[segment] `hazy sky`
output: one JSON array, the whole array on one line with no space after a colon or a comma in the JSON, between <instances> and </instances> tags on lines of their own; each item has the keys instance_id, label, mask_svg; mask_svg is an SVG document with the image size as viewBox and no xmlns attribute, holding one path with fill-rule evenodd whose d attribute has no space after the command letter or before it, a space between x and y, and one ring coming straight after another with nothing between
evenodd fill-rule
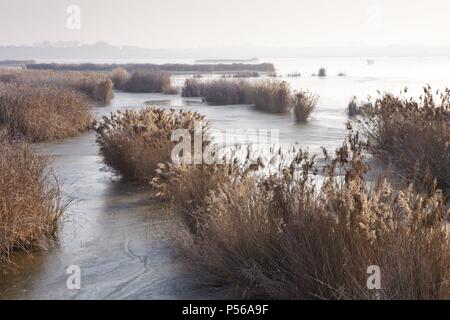
<instances>
[{"instance_id":1,"label":"hazy sky","mask_svg":"<svg viewBox=\"0 0 450 320\"><path fill-rule=\"evenodd\" d=\"M13 44L30 44L43 41L67 41L76 40L86 43L104 41L118 45L137 45L152 48L183 48L254 45L259 46L306 46L394 44L450 44L448 33L450 26L450 1L446 0L248 0L43 0L0 0L0 45ZM69 5L77 5L81 10L81 29L72 30L66 28L69 15L66 11Z\"/></svg>"}]
</instances>

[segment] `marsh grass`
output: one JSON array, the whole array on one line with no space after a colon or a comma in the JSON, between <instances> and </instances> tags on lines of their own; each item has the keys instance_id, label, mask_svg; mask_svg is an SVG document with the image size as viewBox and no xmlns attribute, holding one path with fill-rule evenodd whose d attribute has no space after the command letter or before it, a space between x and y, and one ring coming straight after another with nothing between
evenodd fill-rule
<instances>
[{"instance_id":1,"label":"marsh grass","mask_svg":"<svg viewBox=\"0 0 450 320\"><path fill-rule=\"evenodd\" d=\"M263 80L249 86L246 92L246 97L249 103L254 105L258 109L266 112L275 113L285 113L290 111L292 107L292 93L289 85L286 81L270 80Z\"/></svg>"},{"instance_id":2,"label":"marsh grass","mask_svg":"<svg viewBox=\"0 0 450 320\"><path fill-rule=\"evenodd\" d=\"M52 140L75 136L89 129L92 121L92 117L87 100L85 96L71 89L53 85L42 85L31 81L33 82L12 82L4 84L0 82L0 125L6 128L11 136L18 136L33 142Z\"/></svg>"},{"instance_id":3,"label":"marsh grass","mask_svg":"<svg viewBox=\"0 0 450 320\"><path fill-rule=\"evenodd\" d=\"M0 210L0 262L7 262L13 252L18 251L29 250L46 246L56 235L60 216L65 207L61 200L59 187L53 175L46 158L33 152L30 146L23 142L10 142L8 135L4 130L0 130L0 197L1 201Z\"/></svg>"},{"instance_id":4,"label":"marsh grass","mask_svg":"<svg viewBox=\"0 0 450 320\"><path fill-rule=\"evenodd\" d=\"M187 79L182 90L182 97L202 97L209 103L217 105L222 105L245 104L247 100L246 95L246 91L248 86L247 82L241 80L239 81L223 79L216 80L202 81L195 79Z\"/></svg>"},{"instance_id":5,"label":"marsh grass","mask_svg":"<svg viewBox=\"0 0 450 320\"><path fill-rule=\"evenodd\" d=\"M104 159L105 163L125 178L138 182L147 186L154 177L160 163L171 162L171 154L176 142L171 140L171 135L175 129L187 129L193 135L195 122L204 122L204 116L196 112L168 110L157 108L149 107L141 110L135 110L117 111L108 117L104 117L95 123L95 129L97 133L97 142L100 147L100 152Z\"/></svg>"},{"instance_id":6,"label":"marsh grass","mask_svg":"<svg viewBox=\"0 0 450 320\"><path fill-rule=\"evenodd\" d=\"M114 85L114 88L120 90L124 90L129 77L128 71L125 69L120 67L112 70L109 76Z\"/></svg>"},{"instance_id":7,"label":"marsh grass","mask_svg":"<svg viewBox=\"0 0 450 320\"><path fill-rule=\"evenodd\" d=\"M354 117L363 115L364 113L368 113L372 112L373 105L370 101L364 102L358 101L358 100L355 95L350 101L347 108L347 113L349 117Z\"/></svg>"},{"instance_id":8,"label":"marsh grass","mask_svg":"<svg viewBox=\"0 0 450 320\"><path fill-rule=\"evenodd\" d=\"M360 115L361 113L360 109L358 105L357 98L353 96L348 105L347 112L349 117L353 117L357 115Z\"/></svg>"},{"instance_id":9,"label":"marsh grass","mask_svg":"<svg viewBox=\"0 0 450 320\"><path fill-rule=\"evenodd\" d=\"M360 122L363 131L371 143L371 151L380 156L391 161L404 174L410 179L420 179L427 178L430 186L436 178L439 187L449 196L450 192L450 93L449 89L435 95L430 87L426 87L422 96L417 100L400 97L385 93L376 100L373 107L364 109L363 118Z\"/></svg>"},{"instance_id":10,"label":"marsh grass","mask_svg":"<svg viewBox=\"0 0 450 320\"><path fill-rule=\"evenodd\" d=\"M326 77L327 75L326 69L324 68L320 68L318 74L319 77Z\"/></svg>"},{"instance_id":11,"label":"marsh grass","mask_svg":"<svg viewBox=\"0 0 450 320\"><path fill-rule=\"evenodd\" d=\"M301 91L294 94L293 100L293 105L294 115L297 122L306 122L311 114L314 110L316 106L319 97L315 94L305 91Z\"/></svg>"},{"instance_id":12,"label":"marsh grass","mask_svg":"<svg viewBox=\"0 0 450 320\"><path fill-rule=\"evenodd\" d=\"M257 72L237 72L233 74L232 73L232 78L259 78L260 76L261 75Z\"/></svg>"},{"instance_id":13,"label":"marsh grass","mask_svg":"<svg viewBox=\"0 0 450 320\"><path fill-rule=\"evenodd\" d=\"M91 99L103 103L109 102L113 97L113 84L106 74L91 72L68 72L41 70L0 70L0 81L19 84L24 83L39 86L56 86L77 91L84 94Z\"/></svg>"},{"instance_id":14,"label":"marsh grass","mask_svg":"<svg viewBox=\"0 0 450 320\"><path fill-rule=\"evenodd\" d=\"M329 163L324 170L325 180L322 186L318 186L312 176L318 172L313 159L306 153L300 152L292 163L278 174L264 177L246 173L234 166L188 166L172 169L162 184L171 195L176 212L182 217L188 231L180 242L188 257L204 271L207 278L217 284L234 286L242 298L296 299L448 299L450 280L449 252L450 236L446 209L441 193L436 190L424 195L407 182L399 185L390 184L388 176L379 178L374 184L366 180L368 166L363 155L363 145L356 134L348 138L332 159L327 155ZM367 290L367 267L378 264L382 273L381 290Z\"/></svg>"},{"instance_id":15,"label":"marsh grass","mask_svg":"<svg viewBox=\"0 0 450 320\"><path fill-rule=\"evenodd\" d=\"M251 82L243 80L231 80L223 79L206 81L202 81L195 79L187 79L182 90L182 96L187 97L203 97L207 102L220 105L243 104L252 104L258 109L266 112L277 113L285 113L290 111L292 107L292 97L291 90L287 82L281 81L264 79L260 81Z\"/></svg>"},{"instance_id":16,"label":"marsh grass","mask_svg":"<svg viewBox=\"0 0 450 320\"><path fill-rule=\"evenodd\" d=\"M123 86L123 90L128 92L143 93L160 93L171 94L176 93L176 89L171 86L170 74L161 72L154 71L152 72L135 72L131 74Z\"/></svg>"}]
</instances>

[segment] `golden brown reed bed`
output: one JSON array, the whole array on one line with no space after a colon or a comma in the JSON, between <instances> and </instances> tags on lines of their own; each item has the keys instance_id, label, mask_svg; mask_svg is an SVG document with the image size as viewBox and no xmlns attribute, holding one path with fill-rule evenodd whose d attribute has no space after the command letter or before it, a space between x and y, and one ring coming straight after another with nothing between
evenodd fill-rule
<instances>
[{"instance_id":1,"label":"golden brown reed bed","mask_svg":"<svg viewBox=\"0 0 450 320\"><path fill-rule=\"evenodd\" d=\"M60 190L53 176L47 159L33 152L28 144L21 142L10 142L5 131L0 131L0 219L0 262L7 262L12 252L45 246L47 242L55 236L58 226L58 220L64 208L60 199Z\"/></svg>"},{"instance_id":2,"label":"golden brown reed bed","mask_svg":"<svg viewBox=\"0 0 450 320\"><path fill-rule=\"evenodd\" d=\"M113 97L113 84L106 73L105 74L92 72L65 72L41 70L12 70L4 69L0 71L0 81L15 83L27 83L38 86L45 85L58 86L81 92L92 99L104 103L109 102Z\"/></svg>"},{"instance_id":3,"label":"golden brown reed bed","mask_svg":"<svg viewBox=\"0 0 450 320\"><path fill-rule=\"evenodd\" d=\"M304 91L300 91L295 94L293 100L293 105L294 115L297 122L306 122L317 105L318 97L317 95L309 92Z\"/></svg>"},{"instance_id":4,"label":"golden brown reed bed","mask_svg":"<svg viewBox=\"0 0 450 320\"><path fill-rule=\"evenodd\" d=\"M174 203L175 212L182 217L188 231L180 242L191 260L204 270L207 283L233 285L240 296L247 298L301 299L447 299L450 287L450 231L445 219L448 215L441 193L436 190L424 195L407 183L396 185L390 183L388 177L381 177L370 187L365 177L368 167L362 152L363 145L356 134L348 138L325 169L325 182L319 189L310 177L317 172L312 158L301 151L291 165L286 167L280 175L262 177L235 166L215 166L201 165L180 167L168 165L162 167L163 178L154 180L156 186L168 192ZM368 277L367 268L372 265L381 267L381 290L368 290L366 283ZM300 169L300 176L296 175L296 170ZM336 172L343 173L342 177L337 176Z\"/></svg>"},{"instance_id":5,"label":"golden brown reed bed","mask_svg":"<svg viewBox=\"0 0 450 320\"><path fill-rule=\"evenodd\" d=\"M370 147L360 141L358 134L351 134L332 158L326 154L328 163L323 170L324 183L319 186L313 176L319 172L310 156L300 151L294 161L278 173L269 176L259 173L255 167L243 167L237 164L227 165L176 165L170 163L170 154L174 144L169 137L173 128L186 127L193 133L192 119L204 117L190 113L174 122L177 112L151 108L143 111L125 111L104 119L97 125L98 139L106 163L125 176L151 185L163 199L172 199L174 212L183 220L186 231L180 242L189 258L202 269L209 283L234 286L239 296L247 298L294 299L448 299L450 290L450 233L448 221L449 210L441 191L424 179L411 182L394 183L389 175L368 180L367 175L369 167L364 156L364 148ZM379 102L409 114L419 112L434 130L442 130L447 116L446 108L413 108L402 111L403 106L389 96ZM381 272L381 290L367 289L368 266L379 265ZM425 96L423 104L432 105L430 96ZM441 151L446 150L447 144L437 144ZM422 187L425 183L428 187L426 193ZM441 120L432 125L431 119Z\"/></svg>"},{"instance_id":6,"label":"golden brown reed bed","mask_svg":"<svg viewBox=\"0 0 450 320\"><path fill-rule=\"evenodd\" d=\"M247 103L246 90L248 90L248 84L244 81L238 81L223 79L207 81L200 81L196 79L186 79L184 87L182 89L182 97L203 97L208 102L212 104L220 105L243 104Z\"/></svg>"},{"instance_id":7,"label":"golden brown reed bed","mask_svg":"<svg viewBox=\"0 0 450 320\"><path fill-rule=\"evenodd\" d=\"M122 85L121 89L127 92L144 93L153 93L174 94L178 93L176 88L172 87L171 82L170 74L161 72L152 71L144 72L138 71L131 74ZM116 71L114 76L118 77L118 71ZM121 76L123 80L124 75L123 70Z\"/></svg>"},{"instance_id":8,"label":"golden brown reed bed","mask_svg":"<svg viewBox=\"0 0 450 320\"><path fill-rule=\"evenodd\" d=\"M431 186L435 178L440 188L450 195L450 90L447 89L435 96L430 87L424 89L424 94L418 101L386 94L377 99L372 106L363 108L363 114L364 118L361 122L363 131L367 134L371 145L371 151L393 162L400 171L411 179L427 179Z\"/></svg>"},{"instance_id":9,"label":"golden brown reed bed","mask_svg":"<svg viewBox=\"0 0 450 320\"><path fill-rule=\"evenodd\" d=\"M120 67L118 68L113 69L109 75L109 77L113 83L114 84L114 88L120 90L124 90L129 77L128 71L125 69Z\"/></svg>"},{"instance_id":10,"label":"golden brown reed bed","mask_svg":"<svg viewBox=\"0 0 450 320\"><path fill-rule=\"evenodd\" d=\"M317 97L316 95L301 91L293 94L287 82L283 81L264 79L260 81L251 82L242 80L237 81L224 79L206 81L202 81L197 79L187 79L182 90L182 96L187 97L204 97L207 102L220 105L243 104L252 104L258 109L266 112L275 113L285 113L294 108L294 113L298 121L305 122L313 110L317 102Z\"/></svg>"},{"instance_id":11,"label":"golden brown reed bed","mask_svg":"<svg viewBox=\"0 0 450 320\"><path fill-rule=\"evenodd\" d=\"M96 122L95 127L97 134L97 141L100 146L100 150L105 162L124 177L133 180L146 184L150 182L154 175L159 163L171 162L171 151L177 142L171 141L172 132L176 129L188 129L192 134L196 121L204 121L204 116L196 112L168 110L150 107L140 110L134 110L118 111Z\"/></svg>"},{"instance_id":12,"label":"golden brown reed bed","mask_svg":"<svg viewBox=\"0 0 450 320\"><path fill-rule=\"evenodd\" d=\"M275 113L285 113L290 111L292 107L292 93L289 85L286 81L270 80L264 80L248 86L250 87L246 91L246 95L247 103L252 104L258 109L266 112Z\"/></svg>"},{"instance_id":13,"label":"golden brown reed bed","mask_svg":"<svg viewBox=\"0 0 450 320\"><path fill-rule=\"evenodd\" d=\"M19 136L33 142L59 139L77 135L89 129L91 122L91 114L89 108L88 102L85 96L71 89L48 84L44 85L33 82L12 82L4 84L0 82L0 125L6 128L11 136Z\"/></svg>"},{"instance_id":14,"label":"golden brown reed bed","mask_svg":"<svg viewBox=\"0 0 450 320\"><path fill-rule=\"evenodd\" d=\"M114 84L114 88L127 92L142 93L154 93L173 94L177 94L178 90L171 85L171 81L170 74L157 71L139 71L133 72L130 76L126 69L122 68L116 68L108 75Z\"/></svg>"}]
</instances>

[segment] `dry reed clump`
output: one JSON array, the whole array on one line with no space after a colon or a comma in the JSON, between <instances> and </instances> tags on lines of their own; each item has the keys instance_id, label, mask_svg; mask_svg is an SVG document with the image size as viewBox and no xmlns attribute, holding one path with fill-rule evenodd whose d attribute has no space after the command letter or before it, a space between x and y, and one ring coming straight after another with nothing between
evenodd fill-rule
<instances>
[{"instance_id":1,"label":"dry reed clump","mask_svg":"<svg viewBox=\"0 0 450 320\"><path fill-rule=\"evenodd\" d=\"M297 122L306 122L309 117L317 105L318 97L316 94L311 93L304 91L300 91L295 94L293 98L293 107L295 118Z\"/></svg>"},{"instance_id":2,"label":"dry reed clump","mask_svg":"<svg viewBox=\"0 0 450 320\"><path fill-rule=\"evenodd\" d=\"M11 254L16 251L30 249L43 246L56 235L59 218L64 208L60 199L60 190L49 168L47 159L33 152L30 146L22 142L9 142L5 131L0 132L0 239L0 262L7 262Z\"/></svg>"},{"instance_id":3,"label":"dry reed clump","mask_svg":"<svg viewBox=\"0 0 450 320\"><path fill-rule=\"evenodd\" d=\"M129 77L128 71L123 68L119 67L112 70L109 76L114 85L114 88L120 90L124 90Z\"/></svg>"},{"instance_id":4,"label":"dry reed clump","mask_svg":"<svg viewBox=\"0 0 450 320\"><path fill-rule=\"evenodd\" d=\"M386 94L376 100L373 107L365 109L363 113L364 118L361 122L363 129L371 143L371 151L389 159L410 178L428 178L431 185L435 178L440 188L448 195L450 191L450 91L448 88L436 98L429 87L424 89L424 95L417 101Z\"/></svg>"},{"instance_id":5,"label":"dry reed clump","mask_svg":"<svg viewBox=\"0 0 450 320\"><path fill-rule=\"evenodd\" d=\"M349 117L353 117L361 114L361 111L359 107L358 108L358 103L356 97L353 97L350 101L348 105L347 112Z\"/></svg>"},{"instance_id":6,"label":"dry reed clump","mask_svg":"<svg viewBox=\"0 0 450 320\"><path fill-rule=\"evenodd\" d=\"M100 152L104 159L105 163L126 178L145 184L149 183L154 176L159 164L171 161L171 154L176 142L171 140L171 135L175 129L187 129L192 134L197 121L205 124L204 116L196 112L168 110L150 107L142 110L127 110L123 112L119 111L113 113L108 117L104 117L95 123L95 127L97 134L97 142L100 146Z\"/></svg>"},{"instance_id":7,"label":"dry reed clump","mask_svg":"<svg viewBox=\"0 0 450 320\"><path fill-rule=\"evenodd\" d=\"M207 86L207 82L203 82L194 78L192 79L186 79L181 93L183 97L204 97L206 88Z\"/></svg>"},{"instance_id":8,"label":"dry reed clump","mask_svg":"<svg viewBox=\"0 0 450 320\"><path fill-rule=\"evenodd\" d=\"M187 79L183 88L182 93L183 97L204 97L206 101L215 104L227 105L236 104L253 104L256 108L266 112L277 113L284 113L289 111L292 107L292 100L291 91L287 82L283 81L265 80L254 82L230 80L222 79L203 82L195 79Z\"/></svg>"},{"instance_id":9,"label":"dry reed clump","mask_svg":"<svg viewBox=\"0 0 450 320\"><path fill-rule=\"evenodd\" d=\"M171 85L170 74L156 71L152 71L150 72L134 72L128 79L124 86L124 91L130 92L141 93L160 93L171 94L177 91Z\"/></svg>"},{"instance_id":10,"label":"dry reed clump","mask_svg":"<svg viewBox=\"0 0 450 320\"><path fill-rule=\"evenodd\" d=\"M289 85L286 81L268 80L263 80L249 86L249 87L246 91L246 95L249 102L254 105L257 109L272 113L285 113L290 111L292 107L292 94Z\"/></svg>"},{"instance_id":11,"label":"dry reed clump","mask_svg":"<svg viewBox=\"0 0 450 320\"><path fill-rule=\"evenodd\" d=\"M362 115L365 112L370 112L373 107L372 103L370 101L366 102L358 102L358 101L355 95L350 101L347 108L347 113L349 117L354 117Z\"/></svg>"},{"instance_id":12,"label":"dry reed clump","mask_svg":"<svg viewBox=\"0 0 450 320\"><path fill-rule=\"evenodd\" d=\"M222 186L230 183L230 179L242 172L239 167L231 165L220 164L210 165L205 164L191 165L175 165L171 163L160 164L151 183L152 186L156 192L156 196L162 200L171 200L173 210L182 220L189 231L193 234L197 234L205 221L202 221L200 212L205 207L207 198L212 192Z\"/></svg>"},{"instance_id":13,"label":"dry reed clump","mask_svg":"<svg viewBox=\"0 0 450 320\"><path fill-rule=\"evenodd\" d=\"M93 87L92 92L92 98L97 101L99 101L103 103L106 103L110 101L113 97L113 88L114 84L113 84L112 80L108 79L99 82Z\"/></svg>"},{"instance_id":14,"label":"dry reed clump","mask_svg":"<svg viewBox=\"0 0 450 320\"><path fill-rule=\"evenodd\" d=\"M429 194L420 194L410 185L394 185L381 178L370 188L365 177L368 167L363 157L362 146L356 135L346 141L326 168L324 185L319 188L311 177L314 172L314 160L301 151L291 165L283 170L281 174L263 178L230 170L231 166L217 168L193 166L185 167L169 177L172 182L167 184L176 203L181 204L183 209L177 211L187 224L188 236L182 240L189 257L219 283L235 286L243 298L302 299L446 299L450 289L450 230L446 221L448 214L441 193L436 190ZM381 268L381 290L368 290L366 283L368 277L367 270L372 264Z\"/></svg>"},{"instance_id":15,"label":"dry reed clump","mask_svg":"<svg viewBox=\"0 0 450 320\"><path fill-rule=\"evenodd\" d=\"M44 85L57 86L78 91L92 99L104 103L109 102L113 97L113 85L111 80L105 74L90 72L66 72L56 71L34 70L0 70L0 81L11 83L29 83L37 86Z\"/></svg>"},{"instance_id":16,"label":"dry reed clump","mask_svg":"<svg viewBox=\"0 0 450 320\"><path fill-rule=\"evenodd\" d=\"M33 142L52 140L75 136L89 129L91 124L92 117L89 109L88 102L84 95L67 88L49 85L39 85L33 81L28 83L19 82L5 83L7 84L0 83L0 125L6 128L11 136L19 136Z\"/></svg>"},{"instance_id":17,"label":"dry reed clump","mask_svg":"<svg viewBox=\"0 0 450 320\"><path fill-rule=\"evenodd\" d=\"M246 92L248 85L245 81L232 81L225 79L202 81L195 79L186 79L185 84L182 90L182 97L203 97L208 102L212 104L221 105L243 104L247 103Z\"/></svg>"},{"instance_id":18,"label":"dry reed clump","mask_svg":"<svg viewBox=\"0 0 450 320\"><path fill-rule=\"evenodd\" d=\"M326 69L324 68L320 68L318 74L319 77L326 77L327 73L326 74Z\"/></svg>"}]
</instances>

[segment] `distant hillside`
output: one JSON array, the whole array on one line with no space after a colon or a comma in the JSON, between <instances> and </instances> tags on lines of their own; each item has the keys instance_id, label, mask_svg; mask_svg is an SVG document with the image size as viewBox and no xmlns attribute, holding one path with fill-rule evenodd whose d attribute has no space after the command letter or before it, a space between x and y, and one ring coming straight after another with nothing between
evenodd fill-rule
<instances>
[{"instance_id":1,"label":"distant hillside","mask_svg":"<svg viewBox=\"0 0 450 320\"><path fill-rule=\"evenodd\" d=\"M230 61L237 59L248 59L248 57L325 57L329 56L338 57L374 57L387 56L391 57L402 56L450 56L450 46L394 46L372 47L366 46L344 47L259 47L240 47L173 49L151 49L139 47L127 46L122 47L110 45L104 42L98 42L94 44L83 44L55 45L49 44L34 46L0 46L0 59L29 60L51 60L68 59L91 60L124 59L128 60L161 58L172 59L176 58L209 60L214 59L218 62L222 59Z\"/></svg>"}]
</instances>

